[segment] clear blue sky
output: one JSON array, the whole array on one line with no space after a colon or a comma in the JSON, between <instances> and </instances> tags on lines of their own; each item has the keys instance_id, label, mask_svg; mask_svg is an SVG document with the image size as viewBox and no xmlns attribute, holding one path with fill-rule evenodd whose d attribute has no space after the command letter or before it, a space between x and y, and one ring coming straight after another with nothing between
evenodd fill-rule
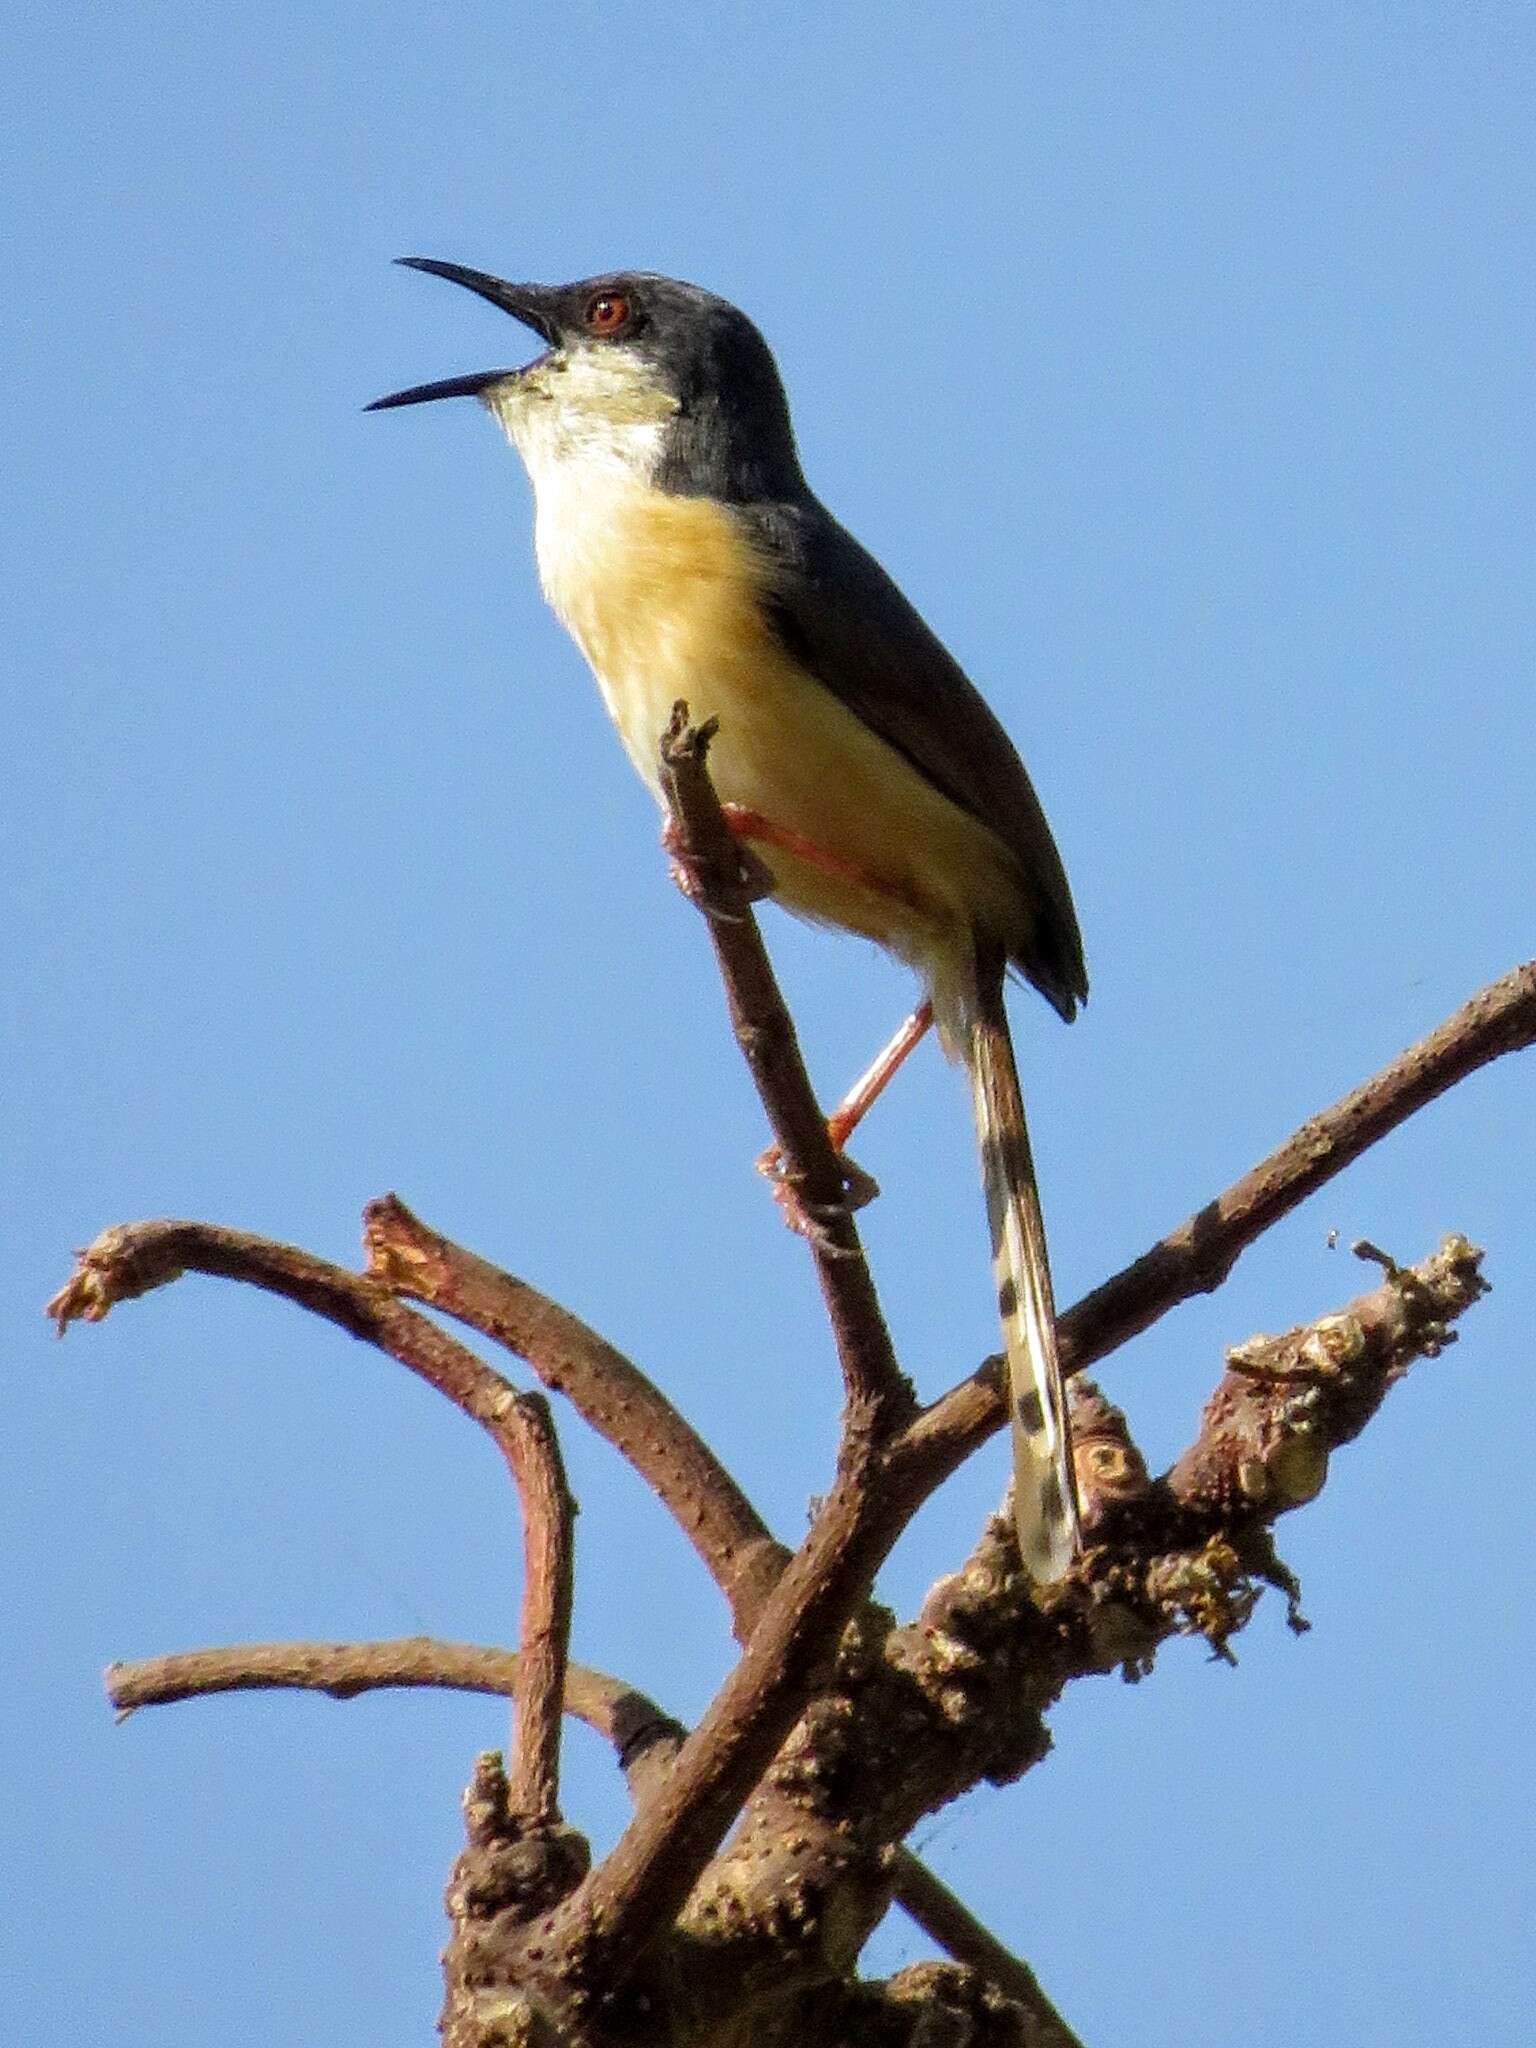
<instances>
[{"instance_id":1,"label":"clear blue sky","mask_svg":"<svg viewBox=\"0 0 1536 2048\"><path fill-rule=\"evenodd\" d=\"M5 62L8 789L4 1022L6 1734L4 2034L32 2043L429 2041L443 1884L471 1755L503 1734L497 1703L405 1697L201 1703L111 1725L97 1676L109 1658L239 1638L402 1634L509 1640L516 1610L516 1517L488 1446L394 1367L279 1304L188 1281L54 1347L37 1310L98 1227L145 1213L205 1214L353 1259L360 1203L382 1189L579 1308L688 1408L787 1536L827 1477L838 1393L806 1263L749 1167L763 1135L693 914L669 890L652 814L533 579L525 482L473 405L365 419L362 403L403 384L519 358L510 322L388 259L415 252L556 281L626 263L685 274L746 304L781 353L812 481L926 610L1022 743L1075 877L1095 994L1071 1033L1025 996L1015 1005L1063 1296L1073 1298L1496 973L1532 951L1533 18L1524 7L1385 6L402 6L306 9L34 9ZM1079 1685L1056 1716L1058 1754L1017 1789L978 1794L925 1830L933 1865L1026 1954L1089 2042L1516 2043L1531 1972L1531 1319L1536 1306L1529 1059L1459 1089L1264 1241L1222 1296L1173 1316L1105 1371L1154 1460L1183 1445L1226 1343L1321 1312L1370 1281L1327 1232L1419 1257L1451 1226L1486 1244L1496 1292L1281 1533L1316 1629L1298 1644L1269 1602L1227 1672L1181 1644L1144 1686ZM931 1053L856 1148L887 1189L867 1232L909 1370L933 1394L994 1344L985 1241L962 1087ZM574 1424L564 1439L583 1506L577 1652L696 1714L729 1652L721 1604L641 1488ZM853 1073L908 997L889 963L772 915L769 933L827 1091ZM902 1608L964 1551L1003 1480L995 1446L924 1516L883 1582ZM570 1744L570 1811L603 1843L623 1817L610 1761L581 1733ZM880 1970L926 1952L896 1920L870 1951Z\"/></svg>"}]
</instances>

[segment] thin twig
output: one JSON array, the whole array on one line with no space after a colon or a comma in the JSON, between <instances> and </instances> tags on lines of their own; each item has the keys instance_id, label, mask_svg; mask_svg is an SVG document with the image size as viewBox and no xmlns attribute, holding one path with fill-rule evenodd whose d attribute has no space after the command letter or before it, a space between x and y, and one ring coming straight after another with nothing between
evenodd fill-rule
<instances>
[{"instance_id":1,"label":"thin twig","mask_svg":"<svg viewBox=\"0 0 1536 2048\"><path fill-rule=\"evenodd\" d=\"M558 1819L558 1786L561 1726L573 1592L572 1536L575 1513L547 1400L537 1393L519 1395L508 1415L513 1474L521 1500L524 1524L524 1581L519 1641L520 1656L513 1696L512 1737L507 1780L510 1811L532 1826L552 1826Z\"/></svg>"},{"instance_id":2,"label":"thin twig","mask_svg":"<svg viewBox=\"0 0 1536 2048\"><path fill-rule=\"evenodd\" d=\"M1083 2048L1083 2044L1059 2014L1027 1964L1004 1945L915 1854L903 1846L896 1851L895 1898L915 1922L952 1957L985 1975L1028 2013L1031 2048Z\"/></svg>"},{"instance_id":3,"label":"thin twig","mask_svg":"<svg viewBox=\"0 0 1536 2048\"><path fill-rule=\"evenodd\" d=\"M686 705L679 703L661 745L661 783L677 833L675 851L688 893L703 909L725 988L733 1030L760 1095L781 1155L781 1171L810 1228L807 1233L843 1374L846 1399L844 1452L855 1454L885 1438L912 1414L915 1396L900 1371L849 1205L847 1176L804 1066L792 1021L777 984L751 906L739 848L731 834L705 764L711 729L688 726Z\"/></svg>"},{"instance_id":4,"label":"thin twig","mask_svg":"<svg viewBox=\"0 0 1536 2048\"><path fill-rule=\"evenodd\" d=\"M420 1636L362 1643L278 1642L227 1646L112 1664L105 1674L106 1691L121 1720L144 1707L176 1703L235 1691L289 1689L317 1691L341 1701L377 1689L449 1689L509 1697L514 1694L521 1660L517 1652ZM637 1796L657 1767L670 1761L683 1737L683 1728L643 1693L606 1673L571 1662L565 1672L563 1710L609 1741Z\"/></svg>"},{"instance_id":5,"label":"thin twig","mask_svg":"<svg viewBox=\"0 0 1536 2048\"><path fill-rule=\"evenodd\" d=\"M1484 988L1375 1075L1297 1129L1281 1146L1120 1272L1103 1282L1059 1318L1058 1335L1064 1372L1078 1372L1114 1351L1186 1299L1221 1286L1240 1254L1270 1227L1420 1108L1492 1060L1536 1043L1536 962L1527 962ZM992 1360L924 1411L892 1450L892 1466L945 1476L1006 1420L995 1364Z\"/></svg>"},{"instance_id":6,"label":"thin twig","mask_svg":"<svg viewBox=\"0 0 1536 2048\"><path fill-rule=\"evenodd\" d=\"M723 1463L660 1390L619 1351L558 1302L432 1230L391 1193L367 1204L363 1216L369 1275L396 1294L423 1302L465 1323L523 1360L546 1387L570 1400L586 1421L633 1465L672 1514L730 1603L736 1634L743 1641L787 1555Z\"/></svg>"}]
</instances>

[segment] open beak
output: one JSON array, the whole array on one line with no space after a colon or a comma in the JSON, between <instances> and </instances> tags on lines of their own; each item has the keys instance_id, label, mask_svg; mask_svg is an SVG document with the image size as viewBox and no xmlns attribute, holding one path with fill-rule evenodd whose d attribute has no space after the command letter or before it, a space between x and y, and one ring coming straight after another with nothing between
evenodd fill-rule
<instances>
[{"instance_id":1,"label":"open beak","mask_svg":"<svg viewBox=\"0 0 1536 2048\"><path fill-rule=\"evenodd\" d=\"M536 332L546 343L553 344L557 337L552 303L556 295L547 287L506 282L484 272L435 259L408 257L396 259L401 265L441 277L465 287L505 311ZM482 396L490 387L522 375L522 369L504 368L468 374L405 389L372 402L365 411L385 410L450 397Z\"/></svg>"}]
</instances>

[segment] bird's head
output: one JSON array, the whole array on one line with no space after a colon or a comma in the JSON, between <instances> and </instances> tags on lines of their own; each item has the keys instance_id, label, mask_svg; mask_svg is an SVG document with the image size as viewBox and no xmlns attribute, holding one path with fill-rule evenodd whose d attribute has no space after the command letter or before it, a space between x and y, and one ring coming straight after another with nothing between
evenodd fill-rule
<instances>
[{"instance_id":1,"label":"bird's head","mask_svg":"<svg viewBox=\"0 0 1536 2048\"><path fill-rule=\"evenodd\" d=\"M547 349L526 366L477 372L403 390L374 402L368 410L384 410L449 397L475 396L497 416L535 473L577 457L619 462L665 490L735 500L791 495L803 488L784 391L772 354L755 325L736 306L694 285L653 273L619 272L562 285L515 283L437 259L401 258L403 264L461 285L517 319L543 339Z\"/></svg>"}]
</instances>

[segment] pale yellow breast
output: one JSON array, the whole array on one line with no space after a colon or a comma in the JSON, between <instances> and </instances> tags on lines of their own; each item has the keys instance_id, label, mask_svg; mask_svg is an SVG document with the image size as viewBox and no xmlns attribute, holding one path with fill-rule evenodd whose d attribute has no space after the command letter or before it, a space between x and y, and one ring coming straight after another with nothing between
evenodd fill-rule
<instances>
[{"instance_id":1,"label":"pale yellow breast","mask_svg":"<svg viewBox=\"0 0 1536 2048\"><path fill-rule=\"evenodd\" d=\"M1020 924L1020 882L1011 858L995 835L943 795L786 654L764 620L759 601L769 571L726 510L708 500L667 495L627 481L596 490L581 493L540 483L537 554L545 593L585 653L635 767L656 791L658 742L677 699L686 699L693 718L720 721L709 764L722 799L761 813L869 878L866 886L766 843L756 848L773 872L777 896L795 911L874 937L938 979L977 926L1012 934Z\"/></svg>"}]
</instances>

